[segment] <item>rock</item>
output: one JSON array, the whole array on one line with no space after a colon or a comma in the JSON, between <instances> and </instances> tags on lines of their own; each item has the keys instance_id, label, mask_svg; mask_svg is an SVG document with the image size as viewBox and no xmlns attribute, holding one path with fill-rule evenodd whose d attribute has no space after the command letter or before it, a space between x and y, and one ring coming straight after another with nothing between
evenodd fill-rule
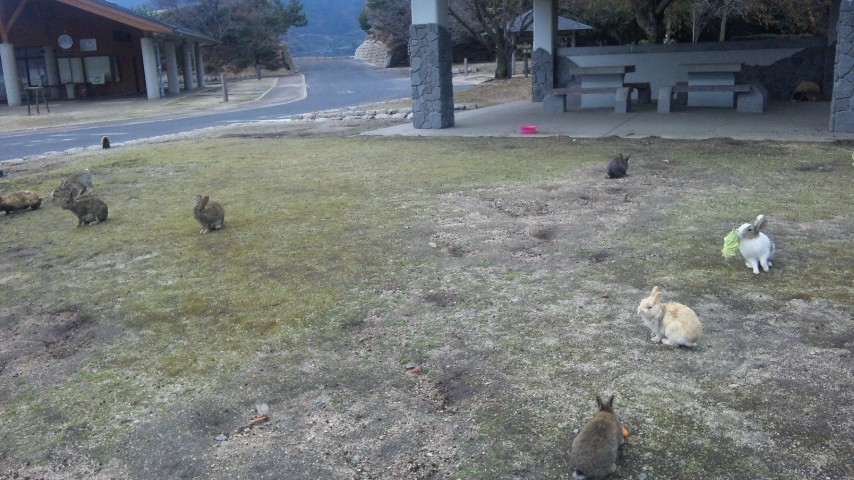
<instances>
[{"instance_id":1,"label":"rock","mask_svg":"<svg viewBox=\"0 0 854 480\"><path fill-rule=\"evenodd\" d=\"M256 414L258 415L269 416L270 414L270 409L268 405L269 404L263 403L261 404L256 404Z\"/></svg>"},{"instance_id":2,"label":"rock","mask_svg":"<svg viewBox=\"0 0 854 480\"><path fill-rule=\"evenodd\" d=\"M221 442L224 441L225 441L229 438L224 434L218 434L214 439Z\"/></svg>"}]
</instances>

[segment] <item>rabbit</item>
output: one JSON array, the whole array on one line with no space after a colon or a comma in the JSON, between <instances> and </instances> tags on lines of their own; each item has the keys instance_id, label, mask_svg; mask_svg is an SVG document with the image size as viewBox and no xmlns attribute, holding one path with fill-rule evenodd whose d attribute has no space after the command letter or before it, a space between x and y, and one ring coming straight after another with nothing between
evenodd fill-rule
<instances>
[{"instance_id":1,"label":"rabbit","mask_svg":"<svg viewBox=\"0 0 854 480\"><path fill-rule=\"evenodd\" d=\"M78 218L78 228L84 224L91 224L93 225L106 220L108 216L108 208L106 203L99 198L90 196L79 198L71 191L67 191L62 200L61 208L72 211Z\"/></svg>"},{"instance_id":2,"label":"rabbit","mask_svg":"<svg viewBox=\"0 0 854 480\"><path fill-rule=\"evenodd\" d=\"M607 166L607 172L608 178L613 179L621 178L626 176L628 167L628 162L631 155L623 157L622 153L617 156L613 157L609 162Z\"/></svg>"},{"instance_id":3,"label":"rabbit","mask_svg":"<svg viewBox=\"0 0 854 480\"><path fill-rule=\"evenodd\" d=\"M613 411L613 395L604 403L597 394L596 401L599 409L596 415L582 427L572 443L570 455L570 466L573 480L604 478L614 473L617 469L616 462L619 455L619 449L625 442L622 425L620 419Z\"/></svg>"},{"instance_id":4,"label":"rabbit","mask_svg":"<svg viewBox=\"0 0 854 480\"><path fill-rule=\"evenodd\" d=\"M193 217L202 225L201 234L205 234L212 230L222 228L224 221L224 209L221 204L215 201L210 201L208 196L203 196L199 195L196 197L197 203L193 210Z\"/></svg>"},{"instance_id":5,"label":"rabbit","mask_svg":"<svg viewBox=\"0 0 854 480\"><path fill-rule=\"evenodd\" d=\"M703 327L697 315L691 308L679 303L660 303L661 292L658 286L654 286L649 297L642 300L637 309L638 314L642 317L644 323L653 333L651 340L656 343L660 342L669 346L676 346L695 347L702 333Z\"/></svg>"},{"instance_id":6,"label":"rabbit","mask_svg":"<svg viewBox=\"0 0 854 480\"><path fill-rule=\"evenodd\" d=\"M102 149L107 149L111 148L111 146L110 141L108 136L103 136L101 140L101 145Z\"/></svg>"},{"instance_id":7,"label":"rabbit","mask_svg":"<svg viewBox=\"0 0 854 480\"><path fill-rule=\"evenodd\" d=\"M67 196L66 192L72 192L75 197L79 196L85 193L90 193L94 190L93 181L93 177L88 168L84 170L72 173L61 182L60 186L53 190L51 194L51 202L57 198L62 199Z\"/></svg>"},{"instance_id":8,"label":"rabbit","mask_svg":"<svg viewBox=\"0 0 854 480\"><path fill-rule=\"evenodd\" d=\"M772 240L765 234L760 231L764 226L766 222L766 217L760 214L752 224L748 223L743 224L736 230L739 237L739 249L740 253L745 260L745 265L753 270L754 274L759 274L759 265L767 273L772 265L770 261L775 251L775 246Z\"/></svg>"},{"instance_id":9,"label":"rabbit","mask_svg":"<svg viewBox=\"0 0 854 480\"><path fill-rule=\"evenodd\" d=\"M33 210L38 209L40 206L43 199L31 191L21 190L4 195L0 195L0 210L4 211L7 215L12 211L21 210L29 208Z\"/></svg>"}]
</instances>

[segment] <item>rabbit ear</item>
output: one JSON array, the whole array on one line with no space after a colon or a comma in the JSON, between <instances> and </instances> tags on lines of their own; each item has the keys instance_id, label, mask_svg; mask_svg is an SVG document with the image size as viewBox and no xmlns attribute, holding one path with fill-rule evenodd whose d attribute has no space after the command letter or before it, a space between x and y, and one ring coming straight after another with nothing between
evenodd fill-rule
<instances>
[{"instance_id":1,"label":"rabbit ear","mask_svg":"<svg viewBox=\"0 0 854 480\"><path fill-rule=\"evenodd\" d=\"M650 295L652 296L659 292L660 291L659 286L654 286L652 290Z\"/></svg>"},{"instance_id":2,"label":"rabbit ear","mask_svg":"<svg viewBox=\"0 0 854 480\"><path fill-rule=\"evenodd\" d=\"M660 291L656 291L653 295L653 299L655 304L659 304L660 303L661 293Z\"/></svg>"},{"instance_id":3,"label":"rabbit ear","mask_svg":"<svg viewBox=\"0 0 854 480\"><path fill-rule=\"evenodd\" d=\"M766 217L764 215L760 214L756 219L753 225L754 225L754 229L757 231L761 229L765 225L766 221Z\"/></svg>"},{"instance_id":4,"label":"rabbit ear","mask_svg":"<svg viewBox=\"0 0 854 480\"><path fill-rule=\"evenodd\" d=\"M598 408L600 411L613 412L613 403L614 397L612 394L608 399L608 400L603 402L601 398L597 394L596 399Z\"/></svg>"},{"instance_id":5,"label":"rabbit ear","mask_svg":"<svg viewBox=\"0 0 854 480\"><path fill-rule=\"evenodd\" d=\"M204 207L208 204L209 198L209 196L204 196L203 198L202 196L201 207L205 208Z\"/></svg>"},{"instance_id":6,"label":"rabbit ear","mask_svg":"<svg viewBox=\"0 0 854 480\"><path fill-rule=\"evenodd\" d=\"M630 154L626 156L625 155L624 160L628 162L629 158L630 160L631 154Z\"/></svg>"}]
</instances>

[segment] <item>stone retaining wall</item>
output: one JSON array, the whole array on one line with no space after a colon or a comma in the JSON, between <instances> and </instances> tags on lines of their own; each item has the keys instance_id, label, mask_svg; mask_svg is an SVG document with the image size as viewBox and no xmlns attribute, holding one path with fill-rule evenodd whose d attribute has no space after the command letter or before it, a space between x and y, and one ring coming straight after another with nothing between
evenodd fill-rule
<instances>
[{"instance_id":1,"label":"stone retaining wall","mask_svg":"<svg viewBox=\"0 0 854 480\"><path fill-rule=\"evenodd\" d=\"M390 67L392 60L392 52L385 44L372 38L368 38L358 46L353 57L356 59L377 67L386 68Z\"/></svg>"}]
</instances>

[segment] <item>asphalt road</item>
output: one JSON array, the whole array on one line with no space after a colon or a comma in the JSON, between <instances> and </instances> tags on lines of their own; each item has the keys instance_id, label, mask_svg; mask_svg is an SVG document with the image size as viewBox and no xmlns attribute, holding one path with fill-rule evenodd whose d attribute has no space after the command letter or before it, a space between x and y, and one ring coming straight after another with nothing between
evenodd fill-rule
<instances>
[{"instance_id":1,"label":"asphalt road","mask_svg":"<svg viewBox=\"0 0 854 480\"><path fill-rule=\"evenodd\" d=\"M303 98L292 90L296 87L286 82L272 90L262 100L228 111L209 114L153 119L140 119L127 122L122 121L0 134L0 160L7 160L99 144L102 135L108 135L113 143L118 143L234 123L263 120L282 119L299 114L411 97L411 84L408 69L377 69L351 59L297 59L298 70L304 75L307 95Z\"/></svg>"}]
</instances>

